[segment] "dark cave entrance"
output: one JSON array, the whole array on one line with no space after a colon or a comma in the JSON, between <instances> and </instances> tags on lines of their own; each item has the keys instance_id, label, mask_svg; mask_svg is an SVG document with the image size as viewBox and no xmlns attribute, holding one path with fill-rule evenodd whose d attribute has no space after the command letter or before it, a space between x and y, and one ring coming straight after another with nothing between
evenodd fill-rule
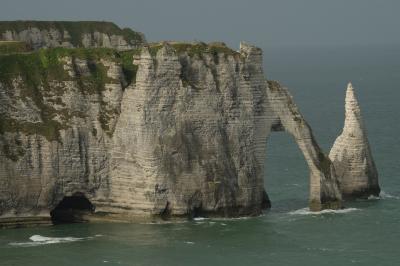
<instances>
[{"instance_id":1,"label":"dark cave entrance","mask_svg":"<svg viewBox=\"0 0 400 266\"><path fill-rule=\"evenodd\" d=\"M95 207L92 204L85 196L84 194L80 193L76 193L73 195L64 197L54 209L50 213L53 224L78 223L88 222L87 217L94 212Z\"/></svg>"}]
</instances>

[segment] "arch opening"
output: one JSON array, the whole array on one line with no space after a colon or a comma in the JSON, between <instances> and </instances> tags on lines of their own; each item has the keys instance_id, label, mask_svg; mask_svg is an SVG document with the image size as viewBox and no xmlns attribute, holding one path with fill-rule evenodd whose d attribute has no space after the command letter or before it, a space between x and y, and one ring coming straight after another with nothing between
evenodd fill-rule
<instances>
[{"instance_id":1,"label":"arch opening","mask_svg":"<svg viewBox=\"0 0 400 266\"><path fill-rule=\"evenodd\" d=\"M272 132L269 136L267 141L264 178L265 190L266 190L271 201L272 208L276 211L281 212L291 211L303 208L307 206L309 201L310 186L309 183L310 175L308 166L301 151L296 142L291 135L285 132Z\"/></svg>"},{"instance_id":2,"label":"arch opening","mask_svg":"<svg viewBox=\"0 0 400 266\"><path fill-rule=\"evenodd\" d=\"M58 204L50 213L53 224L78 223L88 222L88 216L94 212L95 208L91 202L86 198L84 194L80 193L76 193L71 196L65 196Z\"/></svg>"}]
</instances>

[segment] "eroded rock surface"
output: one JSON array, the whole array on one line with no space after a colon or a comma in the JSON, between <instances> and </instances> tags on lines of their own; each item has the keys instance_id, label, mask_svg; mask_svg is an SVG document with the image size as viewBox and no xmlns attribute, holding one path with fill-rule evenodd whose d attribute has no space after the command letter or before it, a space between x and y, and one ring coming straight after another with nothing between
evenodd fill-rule
<instances>
[{"instance_id":1,"label":"eroded rock surface","mask_svg":"<svg viewBox=\"0 0 400 266\"><path fill-rule=\"evenodd\" d=\"M129 83L118 56L111 54L82 54L62 55L51 69L39 73L49 73L32 83L23 73L24 66L11 77L4 76L1 85L1 112L0 190L0 209L2 217L45 216L66 196L72 196L77 193L84 194L96 208L96 213L106 214L113 219L130 219L134 217L215 215L222 216L257 215L269 204L263 185L263 162L266 138L271 122L267 112L266 88L262 65L261 49L244 44L238 53L222 45L186 44L169 45L165 44L142 49L140 55L133 55L137 69L134 82ZM9 63L19 69L18 61L11 57ZM43 55L55 56L50 50Z\"/></svg>"},{"instance_id":2,"label":"eroded rock surface","mask_svg":"<svg viewBox=\"0 0 400 266\"><path fill-rule=\"evenodd\" d=\"M355 95L354 89L349 82L347 89L345 104L345 121L343 131L336 140L330 152L329 156L334 164L338 178L340 188L344 197L349 198L357 198L359 197L366 198L372 195L379 196L380 190L378 182L378 173L373 159L364 124L362 118L359 105Z\"/></svg>"},{"instance_id":3,"label":"eroded rock surface","mask_svg":"<svg viewBox=\"0 0 400 266\"><path fill-rule=\"evenodd\" d=\"M194 215L211 215L230 216L259 214L267 201L263 186L263 173L255 152L258 139L257 123L263 114L262 109L265 99L264 78L261 65L261 49L249 46L242 47L240 54L230 51L211 53L179 53L171 46L167 44L161 47L154 56L148 48L143 49L138 62L138 70L135 87L125 92L121 105L121 113L113 137L113 144L111 148L111 196L114 209L131 209L133 213L168 214L173 216Z\"/></svg>"},{"instance_id":4,"label":"eroded rock surface","mask_svg":"<svg viewBox=\"0 0 400 266\"><path fill-rule=\"evenodd\" d=\"M243 42L238 53L219 43L210 44L164 43L151 45L136 51L120 52L96 50L79 51L73 50L47 50L21 55L2 55L0 68L14 71L0 71L0 218L4 221L43 221L64 197L88 199L95 209L92 219L113 220L130 220L155 217L232 216L258 215L270 205L264 187L266 144L270 131L284 129L294 136L310 168L310 207L314 210L340 207L340 196L331 162L323 153L316 142L308 125L300 114L288 92L277 83L266 82L262 67L262 50ZM25 71L33 64L37 64L30 72Z\"/></svg>"}]
</instances>

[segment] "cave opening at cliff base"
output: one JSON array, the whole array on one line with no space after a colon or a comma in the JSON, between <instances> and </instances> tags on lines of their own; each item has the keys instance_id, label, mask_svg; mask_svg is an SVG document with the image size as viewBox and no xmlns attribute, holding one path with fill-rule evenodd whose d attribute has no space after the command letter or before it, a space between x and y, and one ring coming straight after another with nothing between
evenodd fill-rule
<instances>
[{"instance_id":1,"label":"cave opening at cliff base","mask_svg":"<svg viewBox=\"0 0 400 266\"><path fill-rule=\"evenodd\" d=\"M58 204L50 213L52 222L54 224L77 223L81 223L86 222L89 215L93 213L95 209L93 205L86 197L83 193L76 193L71 196L65 196Z\"/></svg>"}]
</instances>

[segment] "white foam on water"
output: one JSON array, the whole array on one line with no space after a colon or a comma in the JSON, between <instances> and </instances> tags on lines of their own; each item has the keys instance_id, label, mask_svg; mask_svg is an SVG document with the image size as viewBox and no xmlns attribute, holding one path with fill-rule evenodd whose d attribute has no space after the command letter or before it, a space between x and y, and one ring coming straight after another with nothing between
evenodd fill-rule
<instances>
[{"instance_id":1,"label":"white foam on water","mask_svg":"<svg viewBox=\"0 0 400 266\"><path fill-rule=\"evenodd\" d=\"M386 191L381 191L379 197L381 199L400 199L400 197L399 196L395 196L385 192Z\"/></svg>"},{"instance_id":2,"label":"white foam on water","mask_svg":"<svg viewBox=\"0 0 400 266\"><path fill-rule=\"evenodd\" d=\"M184 242L189 245L194 245L195 243L196 242L186 241Z\"/></svg>"},{"instance_id":3,"label":"white foam on water","mask_svg":"<svg viewBox=\"0 0 400 266\"><path fill-rule=\"evenodd\" d=\"M228 217L223 217L217 218L219 217L213 217L212 220L215 221L230 221L245 220L257 218L265 216L265 214L261 214L257 216L250 216L234 217L226 218Z\"/></svg>"},{"instance_id":4,"label":"white foam on water","mask_svg":"<svg viewBox=\"0 0 400 266\"><path fill-rule=\"evenodd\" d=\"M379 196L370 195L368 198L368 200L378 200L382 198Z\"/></svg>"},{"instance_id":5,"label":"white foam on water","mask_svg":"<svg viewBox=\"0 0 400 266\"><path fill-rule=\"evenodd\" d=\"M361 209L353 208L349 208L341 209L337 210L327 209L321 211L315 212L309 210L311 209L307 208L303 208L301 209L289 212L290 215L312 215L331 214L342 214L360 210Z\"/></svg>"},{"instance_id":6,"label":"white foam on water","mask_svg":"<svg viewBox=\"0 0 400 266\"><path fill-rule=\"evenodd\" d=\"M314 251L331 252L343 252L347 250L343 249L336 249L332 248L320 247L307 247L306 249L309 251Z\"/></svg>"},{"instance_id":7,"label":"white foam on water","mask_svg":"<svg viewBox=\"0 0 400 266\"><path fill-rule=\"evenodd\" d=\"M30 242L13 242L9 243L9 245L14 246L24 247L28 247L44 245L53 244L64 243L80 241L91 239L94 237L84 237L80 238L76 237L49 237L38 235L34 235L29 238ZM95 235L98 236L100 235Z\"/></svg>"},{"instance_id":8,"label":"white foam on water","mask_svg":"<svg viewBox=\"0 0 400 266\"><path fill-rule=\"evenodd\" d=\"M145 225L157 225L174 224L182 224L190 222L187 220L181 219L183 220L179 220L163 221L157 221L145 222L141 222L138 224Z\"/></svg>"},{"instance_id":9,"label":"white foam on water","mask_svg":"<svg viewBox=\"0 0 400 266\"><path fill-rule=\"evenodd\" d=\"M210 218L202 217L196 217L192 219L195 221L203 221L208 219Z\"/></svg>"},{"instance_id":10,"label":"white foam on water","mask_svg":"<svg viewBox=\"0 0 400 266\"><path fill-rule=\"evenodd\" d=\"M39 235L34 235L29 238L29 239L34 242L51 243L70 242L83 240L84 238L66 237L47 237Z\"/></svg>"}]
</instances>

